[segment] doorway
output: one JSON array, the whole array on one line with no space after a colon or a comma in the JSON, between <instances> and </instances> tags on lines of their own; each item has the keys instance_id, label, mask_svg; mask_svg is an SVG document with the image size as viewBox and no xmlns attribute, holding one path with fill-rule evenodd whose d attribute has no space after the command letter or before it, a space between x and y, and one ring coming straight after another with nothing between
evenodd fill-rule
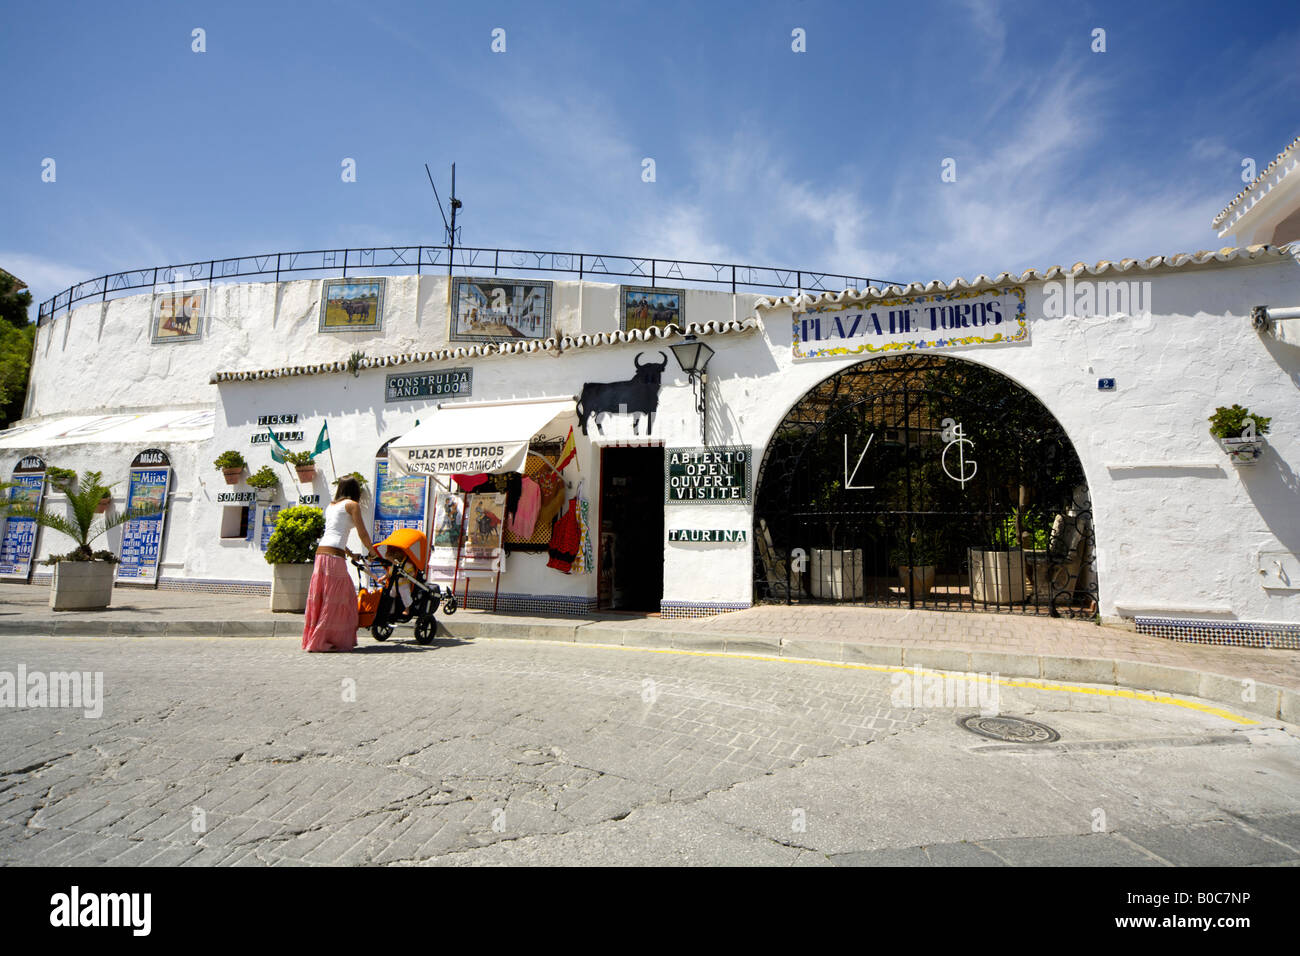
<instances>
[{"instance_id":1,"label":"doorway","mask_svg":"<svg viewBox=\"0 0 1300 956\"><path fill-rule=\"evenodd\" d=\"M598 546L598 606L603 609L648 612L659 612L663 593L664 518L664 449L660 447L617 447L601 449L600 539Z\"/></svg>"},{"instance_id":2,"label":"doorway","mask_svg":"<svg viewBox=\"0 0 1300 956\"><path fill-rule=\"evenodd\" d=\"M1084 472L1068 434L1036 397L997 371L964 359L919 354L874 359L840 370L813 388L788 412L767 448L759 482L755 513L756 599L900 606L931 609L998 610L1093 618L1098 602L1092 510Z\"/></svg>"}]
</instances>

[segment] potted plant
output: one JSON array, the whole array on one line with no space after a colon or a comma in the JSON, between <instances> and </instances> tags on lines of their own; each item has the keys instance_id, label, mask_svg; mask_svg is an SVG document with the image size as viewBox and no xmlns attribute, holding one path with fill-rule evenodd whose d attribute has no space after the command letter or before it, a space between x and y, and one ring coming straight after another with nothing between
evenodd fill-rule
<instances>
[{"instance_id":1,"label":"potted plant","mask_svg":"<svg viewBox=\"0 0 1300 956\"><path fill-rule=\"evenodd\" d=\"M1218 407L1209 419L1211 435L1216 438L1234 465L1254 464L1259 458L1263 445L1262 436L1268 433L1271 418L1253 414L1245 407L1235 404L1230 407Z\"/></svg>"},{"instance_id":2,"label":"potted plant","mask_svg":"<svg viewBox=\"0 0 1300 956\"><path fill-rule=\"evenodd\" d=\"M313 482L316 471L314 463L314 453L307 451L289 452L285 455L285 460L295 468L299 481L309 484Z\"/></svg>"},{"instance_id":3,"label":"potted plant","mask_svg":"<svg viewBox=\"0 0 1300 956\"><path fill-rule=\"evenodd\" d=\"M910 547L905 543L898 544L890 551L890 563L897 568L900 582L905 592L923 597L929 594L935 583L938 561L937 550L931 542L914 535Z\"/></svg>"},{"instance_id":4,"label":"potted plant","mask_svg":"<svg viewBox=\"0 0 1300 956\"><path fill-rule=\"evenodd\" d=\"M283 509L278 513L265 555L265 560L273 566L273 576L270 609L274 612L285 611L298 612L305 611L316 545L325 528L323 510L310 506L294 506Z\"/></svg>"},{"instance_id":5,"label":"potted plant","mask_svg":"<svg viewBox=\"0 0 1300 956\"><path fill-rule=\"evenodd\" d=\"M107 550L92 551L91 543L109 530L131 519L157 513L162 509L156 506L141 508L96 520L98 505L112 487L103 485L101 472L88 471L75 480L61 479L71 512L71 516L20 508L13 508L12 515L33 519L37 524L68 536L77 544L74 550L64 555L52 555L43 562L54 567L50 605L55 610L105 609L111 603L116 556Z\"/></svg>"},{"instance_id":6,"label":"potted plant","mask_svg":"<svg viewBox=\"0 0 1300 956\"><path fill-rule=\"evenodd\" d=\"M50 487L63 494L67 494L70 486L75 484L77 476L74 470L51 465L46 470L46 480Z\"/></svg>"},{"instance_id":7,"label":"potted plant","mask_svg":"<svg viewBox=\"0 0 1300 956\"><path fill-rule=\"evenodd\" d=\"M279 484L278 477L270 466L265 465L247 479L248 486L256 490L258 502L264 505L271 501Z\"/></svg>"},{"instance_id":8,"label":"potted plant","mask_svg":"<svg viewBox=\"0 0 1300 956\"><path fill-rule=\"evenodd\" d=\"M223 472L227 485L236 485L247 465L246 461L238 451L228 450L220 454L214 462L214 466Z\"/></svg>"},{"instance_id":9,"label":"potted plant","mask_svg":"<svg viewBox=\"0 0 1300 956\"><path fill-rule=\"evenodd\" d=\"M1022 515L1014 508L1014 513L995 529L987 548L968 548L972 601L979 603L1007 604L1024 603L1027 599L1027 585L1024 550L1018 545L1024 532L1021 525Z\"/></svg>"}]
</instances>

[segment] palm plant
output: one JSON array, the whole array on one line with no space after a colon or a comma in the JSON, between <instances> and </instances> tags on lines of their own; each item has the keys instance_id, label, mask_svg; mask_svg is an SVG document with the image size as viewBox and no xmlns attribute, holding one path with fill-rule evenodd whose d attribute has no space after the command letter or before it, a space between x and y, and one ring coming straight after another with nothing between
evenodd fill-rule
<instances>
[{"instance_id":1,"label":"palm plant","mask_svg":"<svg viewBox=\"0 0 1300 956\"><path fill-rule=\"evenodd\" d=\"M114 557L107 551L92 551L91 543L111 529L135 518L146 517L163 511L162 506L148 506L110 516L97 515L97 508L101 500L110 493L113 486L102 485L102 472L86 471L74 482L68 482L64 487L72 513L70 517L45 511L37 511L24 507L14 507L10 512L11 516L33 519L37 524L68 536L76 542L76 548L65 556L52 556L51 560L92 561L98 559L110 560Z\"/></svg>"}]
</instances>

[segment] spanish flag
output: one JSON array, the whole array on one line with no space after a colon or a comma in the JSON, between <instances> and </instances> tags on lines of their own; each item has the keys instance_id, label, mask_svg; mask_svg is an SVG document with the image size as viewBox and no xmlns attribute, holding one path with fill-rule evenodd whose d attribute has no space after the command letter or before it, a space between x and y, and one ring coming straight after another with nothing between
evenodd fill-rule
<instances>
[{"instance_id":1,"label":"spanish flag","mask_svg":"<svg viewBox=\"0 0 1300 956\"><path fill-rule=\"evenodd\" d=\"M556 471L562 471L568 463L574 459L576 455L576 444L572 425L569 430L568 435L560 453L560 459L556 467Z\"/></svg>"},{"instance_id":2,"label":"spanish flag","mask_svg":"<svg viewBox=\"0 0 1300 956\"><path fill-rule=\"evenodd\" d=\"M283 446L268 425L268 433L270 437L271 449L271 458L277 463L285 463L288 449Z\"/></svg>"}]
</instances>

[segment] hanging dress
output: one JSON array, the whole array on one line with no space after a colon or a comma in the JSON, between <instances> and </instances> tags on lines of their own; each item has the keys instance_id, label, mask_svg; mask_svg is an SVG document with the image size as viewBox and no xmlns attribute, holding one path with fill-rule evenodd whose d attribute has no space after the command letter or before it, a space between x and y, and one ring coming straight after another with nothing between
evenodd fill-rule
<instances>
[{"instance_id":1,"label":"hanging dress","mask_svg":"<svg viewBox=\"0 0 1300 956\"><path fill-rule=\"evenodd\" d=\"M568 508L555 524L549 546L550 559L547 566L567 574L571 572L572 566L580 545L580 534L576 517L577 499L573 498L569 502Z\"/></svg>"}]
</instances>

